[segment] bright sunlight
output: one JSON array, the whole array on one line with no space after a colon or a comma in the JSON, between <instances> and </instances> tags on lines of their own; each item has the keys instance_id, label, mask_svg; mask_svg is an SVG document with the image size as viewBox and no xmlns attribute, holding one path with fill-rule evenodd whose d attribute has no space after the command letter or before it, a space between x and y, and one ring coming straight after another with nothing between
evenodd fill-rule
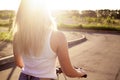
<instances>
[{"instance_id":1,"label":"bright sunlight","mask_svg":"<svg viewBox=\"0 0 120 80\"><path fill-rule=\"evenodd\" d=\"M103 0L38 0L36 1L43 2L50 8L48 9L54 10L58 9L67 10L73 10L71 9L78 10L88 10L92 9L90 10L101 9L119 9L120 7L119 3L118 1L120 0L104 0L104 3ZM0 0L0 10L4 10L2 9L7 10L5 9L10 10L17 10L18 8L18 7L20 0Z\"/></svg>"}]
</instances>

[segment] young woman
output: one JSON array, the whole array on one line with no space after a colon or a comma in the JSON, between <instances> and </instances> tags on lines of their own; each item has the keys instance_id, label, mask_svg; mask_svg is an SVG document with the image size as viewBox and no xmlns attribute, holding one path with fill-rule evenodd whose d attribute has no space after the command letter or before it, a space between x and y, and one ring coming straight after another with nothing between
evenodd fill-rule
<instances>
[{"instance_id":1,"label":"young woman","mask_svg":"<svg viewBox=\"0 0 120 80\"><path fill-rule=\"evenodd\" d=\"M16 65L22 69L20 70L22 70L20 75L19 80L53 80L57 78L56 71L56 64L55 66L56 61L56 57L58 57L63 73L70 77L80 77L86 74L83 72L76 71L72 65L71 64L68 53L68 46L65 36L62 32L56 30L55 27L54 22L49 12L45 6L43 4L39 3L39 0L38 1L37 3L37 0L22 0L19 7L16 18L15 27L16 31L14 32L13 49Z\"/></svg>"}]
</instances>

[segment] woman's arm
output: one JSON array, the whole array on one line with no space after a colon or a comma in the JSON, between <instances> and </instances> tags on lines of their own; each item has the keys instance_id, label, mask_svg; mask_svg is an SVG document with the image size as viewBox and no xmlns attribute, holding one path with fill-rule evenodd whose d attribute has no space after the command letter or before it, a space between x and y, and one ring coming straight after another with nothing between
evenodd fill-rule
<instances>
[{"instance_id":1,"label":"woman's arm","mask_svg":"<svg viewBox=\"0 0 120 80\"><path fill-rule=\"evenodd\" d=\"M65 74L70 77L80 77L84 75L85 75L85 73L79 72L74 69L70 61L68 53L68 44L64 34L61 32L58 33L58 39L59 37L58 41L59 43L57 51L58 58L62 69Z\"/></svg>"},{"instance_id":2,"label":"woman's arm","mask_svg":"<svg viewBox=\"0 0 120 80\"><path fill-rule=\"evenodd\" d=\"M17 45L16 40L14 36L13 45L13 51L15 62L15 63L18 67L23 68L24 64L21 56L19 52L18 53L16 46L17 48L16 43Z\"/></svg>"}]
</instances>

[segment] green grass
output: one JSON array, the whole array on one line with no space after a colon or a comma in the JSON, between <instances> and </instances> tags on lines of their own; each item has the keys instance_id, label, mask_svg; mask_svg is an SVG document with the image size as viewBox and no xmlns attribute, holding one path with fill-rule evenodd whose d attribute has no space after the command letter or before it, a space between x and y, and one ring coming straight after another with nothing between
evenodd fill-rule
<instances>
[{"instance_id":1,"label":"green grass","mask_svg":"<svg viewBox=\"0 0 120 80\"><path fill-rule=\"evenodd\" d=\"M101 30L112 30L110 31L114 30L119 31L120 30L120 26L110 25L97 25L91 24L93 25L87 24L82 24L84 25L80 24L72 24L74 25L70 24L71 25L67 24L64 24L62 23L58 25L58 28L64 28L77 29L88 29Z\"/></svg>"},{"instance_id":2,"label":"green grass","mask_svg":"<svg viewBox=\"0 0 120 80\"><path fill-rule=\"evenodd\" d=\"M12 34L8 32L0 32L0 41L6 41L11 42L13 38L12 39Z\"/></svg>"},{"instance_id":3,"label":"green grass","mask_svg":"<svg viewBox=\"0 0 120 80\"><path fill-rule=\"evenodd\" d=\"M116 26L106 25L98 25L100 26L96 25L98 26L94 25L84 25L83 28L88 29L103 30L115 30L119 31L120 30L120 26Z\"/></svg>"},{"instance_id":4,"label":"green grass","mask_svg":"<svg viewBox=\"0 0 120 80\"><path fill-rule=\"evenodd\" d=\"M106 18L98 18L84 17L85 18L79 17L74 17L74 15L71 19L71 17L65 17L67 18L63 17L64 19L61 18L60 17L61 21L58 20L57 24L58 22L58 28L64 28L77 29L75 28L80 29L87 29L102 30L115 30L120 31L120 20L111 18L110 17ZM70 18L70 21L76 22L76 24L72 24L72 22L70 22L70 24L64 22L64 20L68 20L68 22Z\"/></svg>"},{"instance_id":5,"label":"green grass","mask_svg":"<svg viewBox=\"0 0 120 80\"><path fill-rule=\"evenodd\" d=\"M64 24L62 23L58 25L58 28L82 28L82 25L80 24Z\"/></svg>"}]
</instances>

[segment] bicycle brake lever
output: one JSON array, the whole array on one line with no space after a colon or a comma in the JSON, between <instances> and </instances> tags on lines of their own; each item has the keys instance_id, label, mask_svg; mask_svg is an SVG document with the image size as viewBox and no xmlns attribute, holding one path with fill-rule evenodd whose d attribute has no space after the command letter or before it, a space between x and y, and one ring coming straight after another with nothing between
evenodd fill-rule
<instances>
[{"instance_id":1,"label":"bicycle brake lever","mask_svg":"<svg viewBox=\"0 0 120 80\"><path fill-rule=\"evenodd\" d=\"M81 77L86 78L87 78L87 74L86 74ZM79 68L75 66L74 66L75 69L81 69L83 68Z\"/></svg>"},{"instance_id":2,"label":"bicycle brake lever","mask_svg":"<svg viewBox=\"0 0 120 80\"><path fill-rule=\"evenodd\" d=\"M87 78L87 74L86 74L81 77L86 78Z\"/></svg>"},{"instance_id":3,"label":"bicycle brake lever","mask_svg":"<svg viewBox=\"0 0 120 80\"><path fill-rule=\"evenodd\" d=\"M56 67L56 72L57 74L61 74L62 72L62 70L59 66L57 69Z\"/></svg>"}]
</instances>

